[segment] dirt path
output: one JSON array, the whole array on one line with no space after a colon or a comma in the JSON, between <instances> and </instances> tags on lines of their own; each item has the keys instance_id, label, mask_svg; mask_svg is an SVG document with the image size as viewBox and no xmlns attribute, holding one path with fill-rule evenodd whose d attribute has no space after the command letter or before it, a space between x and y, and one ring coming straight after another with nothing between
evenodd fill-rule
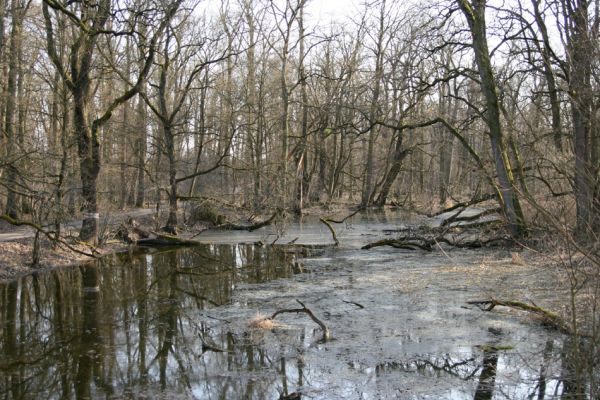
<instances>
[{"instance_id":1,"label":"dirt path","mask_svg":"<svg viewBox=\"0 0 600 400\"><path fill-rule=\"evenodd\" d=\"M142 216L151 215L156 209L142 208L126 210L109 213L102 216L101 214L101 225L106 225L113 226L125 220L130 217L138 218ZM4 228L5 231L0 232L0 242L5 242L31 238L34 236L34 230L29 227L12 227L15 228L10 230L11 226L7 224ZM61 224L61 229L66 230L79 230L82 222L81 220L75 220Z\"/></svg>"},{"instance_id":2,"label":"dirt path","mask_svg":"<svg viewBox=\"0 0 600 400\"><path fill-rule=\"evenodd\" d=\"M15 227L8 224L3 224L0 234L0 281L10 280L23 275L50 268L76 264L94 259L85 255L72 251L60 246L54 246L45 239L42 239L40 250L40 258L37 266L32 266L33 243L34 229L27 227ZM107 214L101 215L100 228L114 226L130 217L136 218L149 217L154 213L155 209L141 208L114 212ZM64 233L71 231L75 237L81 225L81 220L66 222L60 226ZM123 247L119 244L110 243L102 248L94 249L99 254L107 254L118 250ZM84 244L74 243L70 245L80 251L89 253L93 250Z\"/></svg>"}]
</instances>

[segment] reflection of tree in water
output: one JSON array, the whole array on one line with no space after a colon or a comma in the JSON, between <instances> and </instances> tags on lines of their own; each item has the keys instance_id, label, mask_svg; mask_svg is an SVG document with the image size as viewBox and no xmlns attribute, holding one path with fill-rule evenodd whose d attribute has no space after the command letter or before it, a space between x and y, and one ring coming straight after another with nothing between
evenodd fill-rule
<instances>
[{"instance_id":1,"label":"reflection of tree in water","mask_svg":"<svg viewBox=\"0 0 600 400\"><path fill-rule=\"evenodd\" d=\"M181 393L227 398L244 393L250 398L271 398L282 384L277 372L278 349L258 344L252 339L230 329L226 321L202 316L218 305L229 303L235 286L243 282L264 282L279 277L292 276L291 256L270 252L250 246L203 246L176 252L165 252L122 260L103 260L96 266L57 270L0 286L0 320L2 324L0 375L0 395L4 398L42 397L85 398L116 395L138 396L164 390L176 396ZM211 343L218 352L206 350L203 341Z\"/></svg>"},{"instance_id":2,"label":"reflection of tree in water","mask_svg":"<svg viewBox=\"0 0 600 400\"><path fill-rule=\"evenodd\" d=\"M376 369L376 375L384 375L394 371L424 374L430 376L437 376L440 372L464 381L477 382L473 396L473 400L486 400L493 399L496 392L501 398L522 398L542 400L546 398L582 399L587 398L583 392L579 391L576 396L571 384L565 374L564 353L570 339L566 339L561 350L555 354L554 349L554 339L548 339L540 359L534 357L539 363L539 374L534 376L521 375L521 367L528 365L530 360L525 360L519 355L517 365L510 366L510 361L506 359L502 363L505 371L499 372L498 368L504 351L493 345L485 345L480 347L482 356L458 357L449 355L442 357L433 356L413 359L406 362L393 361L377 364ZM522 387L519 392L510 393L506 392L505 383L498 381L498 376L511 373L505 370L510 367L517 373L516 379L528 384ZM555 361L559 357L563 357L562 370L562 377L552 374L552 370L557 368ZM520 381L513 382L517 387ZM510 375L503 378L510 379ZM533 365L528 366L533 370Z\"/></svg>"},{"instance_id":3,"label":"reflection of tree in water","mask_svg":"<svg viewBox=\"0 0 600 400\"><path fill-rule=\"evenodd\" d=\"M78 355L75 380L75 391L77 399L92 399L92 378L93 374L100 375L101 368L102 346L102 341L100 335L98 318L99 314L100 275L96 266L86 265L81 268L83 294L82 299L83 304L82 309L83 322L82 320L80 341L77 351ZM102 377L98 376L98 382L102 382Z\"/></svg>"}]
</instances>

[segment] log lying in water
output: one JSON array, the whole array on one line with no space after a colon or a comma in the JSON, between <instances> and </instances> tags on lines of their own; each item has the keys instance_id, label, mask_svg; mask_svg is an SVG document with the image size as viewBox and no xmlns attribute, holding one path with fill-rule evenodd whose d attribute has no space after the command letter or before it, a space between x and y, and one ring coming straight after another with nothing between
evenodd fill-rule
<instances>
[{"instance_id":1,"label":"log lying in water","mask_svg":"<svg viewBox=\"0 0 600 400\"><path fill-rule=\"evenodd\" d=\"M426 236L410 235L392 239L385 239L370 243L362 247L362 249L369 249L382 246L390 246L396 248L412 250L420 250L431 251L435 248L433 247L443 243L453 247L466 248L477 248L499 246L513 245L514 241L508 237L493 237L485 239L481 238L469 239L459 239L449 238L443 235L435 236Z\"/></svg>"},{"instance_id":2,"label":"log lying in water","mask_svg":"<svg viewBox=\"0 0 600 400\"><path fill-rule=\"evenodd\" d=\"M468 301L467 304L474 305L484 311L492 311L497 306L502 306L535 314L536 316L540 317L543 324L551 327L568 334L573 334L567 323L557 314L553 312L534 305L524 303L517 301L492 299L487 300L482 300Z\"/></svg>"},{"instance_id":3,"label":"log lying in water","mask_svg":"<svg viewBox=\"0 0 600 400\"><path fill-rule=\"evenodd\" d=\"M227 230L243 230L251 232L260 228L271 225L277 218L283 215L283 209L277 209L268 219L249 225L243 225L231 223L227 223L216 226L214 229Z\"/></svg>"},{"instance_id":4,"label":"log lying in water","mask_svg":"<svg viewBox=\"0 0 600 400\"><path fill-rule=\"evenodd\" d=\"M139 246L159 247L160 246L189 246L198 245L199 242L182 238L172 235L164 233L160 233L153 231L141 228L137 222L131 218L127 221L120 225L115 236L118 238L129 244L133 244Z\"/></svg>"}]
</instances>

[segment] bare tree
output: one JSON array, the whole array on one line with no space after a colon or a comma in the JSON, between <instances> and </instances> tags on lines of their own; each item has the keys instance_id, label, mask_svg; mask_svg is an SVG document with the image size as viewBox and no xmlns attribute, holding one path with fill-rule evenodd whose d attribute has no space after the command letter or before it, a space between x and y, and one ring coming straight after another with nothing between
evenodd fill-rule
<instances>
[{"instance_id":1,"label":"bare tree","mask_svg":"<svg viewBox=\"0 0 600 400\"><path fill-rule=\"evenodd\" d=\"M155 52L155 46L164 29L179 7L182 0L171 3L164 11L164 15L159 17L160 22L156 28L149 42L143 67L139 70L135 81L126 91L114 98L97 118L90 117L93 95L92 89L95 52L101 37L114 35L135 34L135 26L123 27L123 30L113 30L109 23L112 13L110 0L102 0L95 4L64 2L53 0L46 0L42 3L46 29L47 47L48 54L73 97L73 126L77 140L82 191L84 216L80 236L82 240L96 241L98 233L97 179L101 168L100 144L98 135L100 129L110 118L115 109L138 93L151 67ZM55 23L50 10L66 14L76 35L69 49L69 66L64 65L56 51L56 37L54 29ZM149 15L146 9L146 18L156 18L156 15ZM143 16L145 10L139 10Z\"/></svg>"}]
</instances>

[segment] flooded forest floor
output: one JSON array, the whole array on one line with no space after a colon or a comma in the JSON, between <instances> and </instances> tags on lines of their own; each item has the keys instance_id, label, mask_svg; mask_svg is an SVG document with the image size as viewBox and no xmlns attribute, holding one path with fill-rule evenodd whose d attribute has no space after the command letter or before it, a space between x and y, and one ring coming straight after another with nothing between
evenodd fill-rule
<instances>
[{"instance_id":1,"label":"flooded forest floor","mask_svg":"<svg viewBox=\"0 0 600 400\"><path fill-rule=\"evenodd\" d=\"M381 247L365 250L363 245L396 236L400 228L423 223L423 218L396 212L359 214L335 227L340 244L335 247L329 229L316 218L251 231L206 231L194 238L203 245L183 249L147 250L139 254L127 253L104 258L97 263L74 269L65 268L31 276L1 286L3 332L0 348L5 360L0 365L3 398L19 398L19 393L37 393L41 397L86 393L92 397L127 398L370 399L389 398L412 399L548 399L560 397L566 388L568 339L530 314L499 307L488 313L467 302L495 298L510 299L560 311L567 294L559 284L561 271L546 256L518 248L462 249L443 247L431 252ZM282 314L269 327L254 323L280 310L298 308L298 299L330 329L331 339L323 342L320 327L304 314ZM268 244L294 242L293 246L276 247Z\"/></svg>"}]
</instances>

